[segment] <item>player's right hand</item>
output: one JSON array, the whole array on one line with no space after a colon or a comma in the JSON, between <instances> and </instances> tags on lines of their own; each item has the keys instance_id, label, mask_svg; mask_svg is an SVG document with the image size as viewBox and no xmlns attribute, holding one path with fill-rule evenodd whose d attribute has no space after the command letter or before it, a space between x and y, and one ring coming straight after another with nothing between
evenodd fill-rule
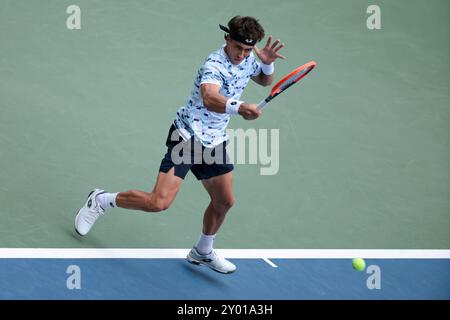
<instances>
[{"instance_id":1,"label":"player's right hand","mask_svg":"<svg viewBox=\"0 0 450 320\"><path fill-rule=\"evenodd\" d=\"M239 110L238 112L244 119L249 120L254 120L258 118L262 113L261 110L258 109L256 104L244 103L242 103L239 108Z\"/></svg>"}]
</instances>

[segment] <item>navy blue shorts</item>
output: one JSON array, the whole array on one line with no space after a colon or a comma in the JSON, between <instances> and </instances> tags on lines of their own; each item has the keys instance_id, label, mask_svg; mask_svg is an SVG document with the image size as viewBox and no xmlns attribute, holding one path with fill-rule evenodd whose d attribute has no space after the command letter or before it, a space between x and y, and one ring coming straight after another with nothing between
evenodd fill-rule
<instances>
[{"instance_id":1,"label":"navy blue shorts","mask_svg":"<svg viewBox=\"0 0 450 320\"><path fill-rule=\"evenodd\" d=\"M161 162L159 171L166 173L173 167L175 168L175 175L184 179L190 169L198 180L207 179L231 172L234 168L229 159L226 152L226 142L219 145L214 148L206 148L198 141L193 136L190 140L186 141L181 137L173 124L171 125L166 141L167 151Z\"/></svg>"}]
</instances>

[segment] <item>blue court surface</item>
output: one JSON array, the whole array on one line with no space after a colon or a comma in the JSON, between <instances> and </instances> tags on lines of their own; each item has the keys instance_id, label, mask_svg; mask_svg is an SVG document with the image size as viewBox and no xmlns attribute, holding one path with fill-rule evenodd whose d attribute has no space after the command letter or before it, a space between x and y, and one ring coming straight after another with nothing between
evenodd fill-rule
<instances>
[{"instance_id":1,"label":"blue court surface","mask_svg":"<svg viewBox=\"0 0 450 320\"><path fill-rule=\"evenodd\" d=\"M43 258L7 258L3 256L0 260L0 299L64 299L185 300L314 300L342 299L346 300L375 299L399 299L404 300L417 299L450 300L450 259L446 250L444 254L439 254L439 259L429 255L424 258L366 258L366 270L359 272L353 269L350 258L310 258L277 258L266 259L256 258L230 258L239 268L234 274L226 275L215 272L204 266L192 265L180 257L151 258L125 258L112 254L105 254L108 258L97 257L69 258L65 255L61 258L51 258L50 254ZM335 250L330 250L330 257L336 257ZM181 248L174 256L185 254Z\"/></svg>"}]
</instances>

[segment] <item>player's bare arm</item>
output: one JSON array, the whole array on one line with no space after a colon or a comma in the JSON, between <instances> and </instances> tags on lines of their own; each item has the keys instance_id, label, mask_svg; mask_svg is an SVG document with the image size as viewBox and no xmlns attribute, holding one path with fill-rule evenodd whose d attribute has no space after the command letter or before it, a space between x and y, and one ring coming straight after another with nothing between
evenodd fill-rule
<instances>
[{"instance_id":1,"label":"player's bare arm","mask_svg":"<svg viewBox=\"0 0 450 320\"><path fill-rule=\"evenodd\" d=\"M263 64L268 65L272 64L276 59L286 59L286 57L277 52L282 49L285 45L278 39L272 43L272 36L269 36L266 44L263 49L259 49L255 45L254 50L256 54L259 58ZM252 77L252 80L259 84L263 86L268 86L272 84L273 80L273 74L266 75L263 71L258 76Z\"/></svg>"},{"instance_id":2,"label":"player's bare arm","mask_svg":"<svg viewBox=\"0 0 450 320\"><path fill-rule=\"evenodd\" d=\"M201 84L201 92L204 106L209 110L219 113L226 113L226 108L227 98L220 94L220 86L216 84L206 83ZM257 119L261 115L261 111L257 109L257 104L245 103L245 102L240 105L239 109L239 113L244 119L248 120L252 120Z\"/></svg>"}]
</instances>

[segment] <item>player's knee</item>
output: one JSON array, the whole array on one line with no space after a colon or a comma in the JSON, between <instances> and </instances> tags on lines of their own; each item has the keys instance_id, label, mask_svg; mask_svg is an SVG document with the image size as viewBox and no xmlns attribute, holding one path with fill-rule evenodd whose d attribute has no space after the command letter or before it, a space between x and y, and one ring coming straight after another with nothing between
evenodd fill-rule
<instances>
[{"instance_id":1,"label":"player's knee","mask_svg":"<svg viewBox=\"0 0 450 320\"><path fill-rule=\"evenodd\" d=\"M170 207L170 203L165 201L159 201L161 202L157 202L155 208L156 208L156 212L161 212L166 210Z\"/></svg>"},{"instance_id":2,"label":"player's knee","mask_svg":"<svg viewBox=\"0 0 450 320\"><path fill-rule=\"evenodd\" d=\"M152 205L152 212L161 212L167 210L170 206L172 202L173 198L172 200L170 197L156 196L158 197L155 197L153 202Z\"/></svg>"},{"instance_id":3,"label":"player's knee","mask_svg":"<svg viewBox=\"0 0 450 320\"><path fill-rule=\"evenodd\" d=\"M228 209L229 209L233 207L235 202L234 196L233 196L228 199L227 200L225 204Z\"/></svg>"},{"instance_id":4,"label":"player's knee","mask_svg":"<svg viewBox=\"0 0 450 320\"><path fill-rule=\"evenodd\" d=\"M227 196L229 197L225 197L214 202L214 206L218 211L225 212L232 208L234 204L235 200L234 201L234 196Z\"/></svg>"}]
</instances>

